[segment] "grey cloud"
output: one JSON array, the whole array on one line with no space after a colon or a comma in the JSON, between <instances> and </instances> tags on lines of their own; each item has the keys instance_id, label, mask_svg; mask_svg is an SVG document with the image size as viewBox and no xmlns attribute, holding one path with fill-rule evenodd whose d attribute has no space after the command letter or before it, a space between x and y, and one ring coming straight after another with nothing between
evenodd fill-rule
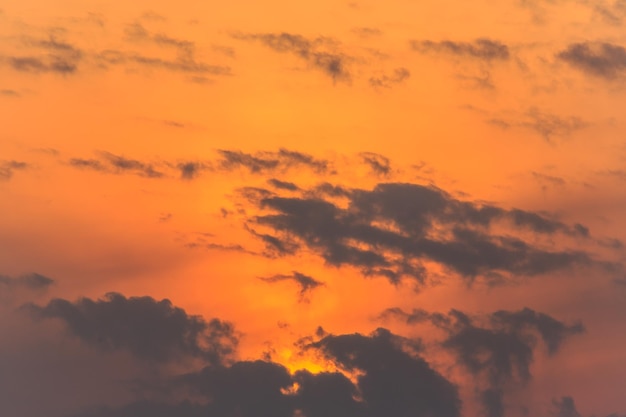
<instances>
[{"instance_id":1,"label":"grey cloud","mask_svg":"<svg viewBox=\"0 0 626 417\"><path fill-rule=\"evenodd\" d=\"M180 178L188 180L194 179L198 177L202 171L209 169L209 168L206 164L199 162L182 162L177 164L177 168L180 172Z\"/></svg>"},{"instance_id":2,"label":"grey cloud","mask_svg":"<svg viewBox=\"0 0 626 417\"><path fill-rule=\"evenodd\" d=\"M140 161L113 154L108 152L99 152L100 159L71 158L67 163L74 168L92 170L100 172L118 174L129 173L149 178L160 178L165 177L164 173L155 169L153 164Z\"/></svg>"},{"instance_id":3,"label":"grey cloud","mask_svg":"<svg viewBox=\"0 0 626 417\"><path fill-rule=\"evenodd\" d=\"M258 41L277 52L286 53L290 53L300 58L316 69L321 71L332 78L335 81L345 81L350 80L351 75L347 68L350 57L338 52L334 52L329 46L337 43L329 38L320 37L313 39L309 39L303 36L296 34L292 34L283 32L278 34L273 33L253 34L238 34L234 35L235 38L243 40Z\"/></svg>"},{"instance_id":4,"label":"grey cloud","mask_svg":"<svg viewBox=\"0 0 626 417\"><path fill-rule=\"evenodd\" d=\"M568 396L564 396L559 400L554 400L553 403L555 410L556 411L552 414L556 417L581 417L581 415L576 408L575 403L572 397Z\"/></svg>"},{"instance_id":5,"label":"grey cloud","mask_svg":"<svg viewBox=\"0 0 626 417\"><path fill-rule=\"evenodd\" d=\"M437 42L429 40L413 41L411 43L412 48L417 51L422 53L435 52L449 54L455 56L466 57L485 61L506 60L510 59L510 54L508 46L498 41L483 38L470 42L459 42L446 40Z\"/></svg>"},{"instance_id":6,"label":"grey cloud","mask_svg":"<svg viewBox=\"0 0 626 417\"><path fill-rule=\"evenodd\" d=\"M0 275L0 288L10 289L25 288L31 290L47 289L56 282L50 278L40 274L34 273L12 278L12 277Z\"/></svg>"},{"instance_id":7,"label":"grey cloud","mask_svg":"<svg viewBox=\"0 0 626 417\"><path fill-rule=\"evenodd\" d=\"M139 358L147 361L160 362L180 360L187 358L200 358L212 364L218 364L227 360L233 353L238 341L233 328L230 324L216 319L207 322L200 316L188 315L183 309L176 307L167 299L158 301L150 297L126 297L117 293L109 293L104 298L96 300L85 298L72 302L62 299L54 299L43 307L32 304L25 305L23 309L37 318L58 319L65 323L70 333L92 347L105 351L121 349L128 350Z\"/></svg>"},{"instance_id":8,"label":"grey cloud","mask_svg":"<svg viewBox=\"0 0 626 417\"><path fill-rule=\"evenodd\" d=\"M388 176L391 172L390 162L388 158L382 155L374 153L368 152L364 152L359 154L363 162L368 165L373 173L379 176Z\"/></svg>"},{"instance_id":9,"label":"grey cloud","mask_svg":"<svg viewBox=\"0 0 626 417\"><path fill-rule=\"evenodd\" d=\"M402 83L410 77L410 71L405 68L401 67L395 69L391 75L384 74L378 77L371 77L369 80L370 85L374 87L380 87L389 88L396 84Z\"/></svg>"},{"instance_id":10,"label":"grey cloud","mask_svg":"<svg viewBox=\"0 0 626 417\"><path fill-rule=\"evenodd\" d=\"M93 159L75 158L71 158L68 162L72 167L83 169L89 169L97 171L106 171L107 169L100 160Z\"/></svg>"},{"instance_id":11,"label":"grey cloud","mask_svg":"<svg viewBox=\"0 0 626 417\"><path fill-rule=\"evenodd\" d=\"M167 385L173 390L183 391L196 400L169 402L162 398L139 401L120 408L102 408L77 414L72 417L200 417L256 417L260 416L289 417L300 415L308 417L381 417L407 415L422 417L434 416L459 417L461 404L456 387L433 369L425 360L415 353L410 341L397 336L384 329L379 329L368 337L360 334L338 335L318 334L321 339L302 345L302 349L316 351L343 369L360 372L354 383L340 372L322 372L315 375L303 369L292 374L282 365L266 361L240 361L227 366L217 365L171 378Z\"/></svg>"},{"instance_id":12,"label":"grey cloud","mask_svg":"<svg viewBox=\"0 0 626 417\"><path fill-rule=\"evenodd\" d=\"M273 178L268 180L268 183L274 187L278 189L280 189L290 191L295 191L299 190L299 188L295 183L283 181L276 179Z\"/></svg>"},{"instance_id":13,"label":"grey cloud","mask_svg":"<svg viewBox=\"0 0 626 417\"><path fill-rule=\"evenodd\" d=\"M25 170L30 166L26 162L20 161L10 160L12 161L0 161L0 180L7 180L11 179L16 171Z\"/></svg>"},{"instance_id":14,"label":"grey cloud","mask_svg":"<svg viewBox=\"0 0 626 417\"><path fill-rule=\"evenodd\" d=\"M108 152L101 152L101 156L106 160L115 171L119 173L124 172L131 172L141 176L152 178L160 178L165 175L161 172L155 170L152 164L145 163L140 161L113 154Z\"/></svg>"},{"instance_id":15,"label":"grey cloud","mask_svg":"<svg viewBox=\"0 0 626 417\"><path fill-rule=\"evenodd\" d=\"M587 42L570 44L567 48L557 54L557 57L566 62L575 68L591 75L606 79L614 79L622 75L626 69L626 49L622 46L609 43L597 43Z\"/></svg>"},{"instance_id":16,"label":"grey cloud","mask_svg":"<svg viewBox=\"0 0 626 417\"><path fill-rule=\"evenodd\" d=\"M504 413L504 391L517 383L526 384L531 378L530 368L533 361L537 338L544 343L550 355L555 355L567 338L581 333L585 330L580 323L566 324L547 315L527 308L519 311L497 311L485 317L473 317L457 310L452 310L446 315L415 309L410 314L396 308L386 310L380 317L396 317L410 324L429 322L445 331L447 335L440 345L455 353L460 364L476 378L481 378L486 387L478 395L488 417L502 417Z\"/></svg>"},{"instance_id":17,"label":"grey cloud","mask_svg":"<svg viewBox=\"0 0 626 417\"><path fill-rule=\"evenodd\" d=\"M22 72L43 73L55 73L63 75L69 75L77 72L79 64L83 57L83 52L78 48L66 42L61 41L51 35L50 38L44 40L27 38L26 43L27 47L38 49L42 49L48 53L44 55L32 55L12 56L4 57L4 59L14 70Z\"/></svg>"},{"instance_id":18,"label":"grey cloud","mask_svg":"<svg viewBox=\"0 0 626 417\"><path fill-rule=\"evenodd\" d=\"M167 49L173 49L176 53L176 58L172 59L145 55L135 52L127 52L115 50L103 50L95 57L102 65L129 65L133 64L176 72L189 73L192 81L198 79L208 80L204 75L224 76L231 75L231 68L227 66L209 64L201 61L197 57L195 42L177 38L161 33L152 33L139 23L135 23L128 26L125 31L128 40L135 43L142 42L148 42Z\"/></svg>"},{"instance_id":19,"label":"grey cloud","mask_svg":"<svg viewBox=\"0 0 626 417\"><path fill-rule=\"evenodd\" d=\"M554 136L561 137L567 137L577 131L587 128L590 124L579 117L575 116L564 117L537 109L538 108L530 108L523 116L516 120L514 119L493 118L487 121L493 125L505 129L515 127L529 129L535 132L544 138L548 142L552 140Z\"/></svg>"},{"instance_id":20,"label":"grey cloud","mask_svg":"<svg viewBox=\"0 0 626 417\"><path fill-rule=\"evenodd\" d=\"M586 239L590 232L581 224L568 225L538 213L515 209L506 210L496 206L457 200L438 188L404 183L383 183L370 190L352 189L347 196L349 203L346 209L315 195L311 197L293 197L269 196L251 201L269 213L249 220L273 231L271 239L273 247L290 248L279 251L280 255L290 254L302 245L314 250L331 266L352 265L360 268L365 275L385 276L395 283L403 277L412 277L418 284L425 280L425 271L419 262L428 260L436 262L470 280L476 277L499 277L504 280L511 275L530 276L579 265L590 265L594 263L590 254L581 251L551 250L540 248L520 238L491 234L491 226L497 223L504 223L517 230L549 235L560 234ZM435 226L439 231L436 235L432 234Z\"/></svg>"},{"instance_id":21,"label":"grey cloud","mask_svg":"<svg viewBox=\"0 0 626 417\"><path fill-rule=\"evenodd\" d=\"M342 335L337 336L329 335L310 345L347 370L361 372L357 378L357 386L359 395L362 399L367 411L374 416L398 416L402 415L451 417L460 415L460 402L456 387L429 366L427 362L416 354L409 354L404 340L392 334L387 329L379 329L370 336L364 336L360 334Z\"/></svg>"},{"instance_id":22,"label":"grey cloud","mask_svg":"<svg viewBox=\"0 0 626 417\"><path fill-rule=\"evenodd\" d=\"M279 274L268 277L261 277L260 279L268 283L274 283L286 281L292 281L296 283L300 288L299 294L301 298L307 295L315 289L325 285L323 282L317 280L312 277L296 271L292 271L294 272L290 275Z\"/></svg>"},{"instance_id":23,"label":"grey cloud","mask_svg":"<svg viewBox=\"0 0 626 417\"><path fill-rule=\"evenodd\" d=\"M310 155L303 153L286 149L281 149L276 152L259 152L252 154L239 151L229 150L220 150L218 151L222 159L217 163L223 170L231 170L239 168L245 168L252 173L260 173L268 171L280 170L282 171L296 167L307 167L318 173L326 173L330 168L330 162L326 160L317 159Z\"/></svg>"}]
</instances>

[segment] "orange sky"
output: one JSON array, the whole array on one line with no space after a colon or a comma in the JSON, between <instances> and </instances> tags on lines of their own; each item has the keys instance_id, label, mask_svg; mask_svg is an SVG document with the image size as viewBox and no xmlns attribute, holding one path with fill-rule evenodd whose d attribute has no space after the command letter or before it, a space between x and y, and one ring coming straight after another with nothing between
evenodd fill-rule
<instances>
[{"instance_id":1,"label":"orange sky","mask_svg":"<svg viewBox=\"0 0 626 417\"><path fill-rule=\"evenodd\" d=\"M99 299L110 292L168 300L188 313L232 322L240 338L236 360L269 359L295 369L336 371L341 366L310 352L300 359L297 340L314 335L318 326L333 335L371 332L380 327L425 344L420 355L458 388L463 404L459 415L485 415L476 393L491 383L464 367L461 358L441 347L447 332L432 321L408 326L401 317L379 319L385 309L464 312L489 329L489 315L498 310L520 311L526 307L567 324L582 322L586 332L566 340L555 356L536 346L528 383L511 378L495 385L504 392L504 415L571 416L561 399L572 397L581 416L626 413L622 386L626 386L624 249L617 243L626 239L624 108L626 61L623 2L460 1L252 2L137 1L126 2L8 0L0 5L0 309L0 362L17 364L0 377L0 387L14 387L0 398L2 416L81 416L86 407L108 405L114 409L138 400L105 382L117 379L167 378L190 364L151 369L122 352L100 352L58 321L32 321L16 308L27 302L43 307L51 300ZM345 247L382 256L392 269L413 262L424 268L425 283L407 272L395 283L356 260L333 261ZM33 378L83 366L104 376L72 401L68 393L87 376L72 371L69 386L57 387L48 376L30 392ZM437 190L448 205L425 215L429 234L415 236L409 225L421 215L412 201L425 190ZM462 231L480 234L503 251L491 259L478 241L453 253ZM344 216L328 227L319 208L304 216L304 207L323 200ZM465 211L469 206L503 210L486 224L473 223ZM315 188L326 182L353 192L336 198ZM434 249L415 249L427 239L450 244L441 255ZM473 274L461 270L483 254L490 263ZM54 279L53 285L28 284L22 278L34 273ZM47 346L59 348L49 362L30 359ZM535 251L544 269L536 273L522 267ZM298 247L281 253L263 234ZM314 288L299 287L296 272L321 283ZM399 198L383 184L411 184ZM585 261L559 264L548 252ZM537 217L517 224L514 208ZM38 405L21 402L28 394L42 398ZM404 246L384 239L412 240ZM301 209L279 205L288 199ZM543 232L538 223L556 228Z\"/></svg>"}]
</instances>

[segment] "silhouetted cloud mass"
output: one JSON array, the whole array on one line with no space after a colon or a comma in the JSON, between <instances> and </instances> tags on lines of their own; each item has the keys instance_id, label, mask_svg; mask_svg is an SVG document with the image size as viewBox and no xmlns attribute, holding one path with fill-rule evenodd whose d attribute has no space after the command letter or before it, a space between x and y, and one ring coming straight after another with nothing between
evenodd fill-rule
<instances>
[{"instance_id":1,"label":"silhouetted cloud mass","mask_svg":"<svg viewBox=\"0 0 626 417\"><path fill-rule=\"evenodd\" d=\"M584 329L581 323L565 324L545 314L526 308L519 311L497 311L485 317L474 317L457 310L451 310L447 315L416 309L409 313L397 308L385 310L381 318L395 317L412 324L428 322L443 330L447 334L440 345L454 352L459 363L476 379L478 387L483 383L485 387L478 395L488 417L501 417L505 415L503 401L506 390L517 384L526 385L531 377L530 369L534 356L537 339L542 340L550 356L555 354L568 337L582 333Z\"/></svg>"},{"instance_id":2,"label":"silhouetted cloud mass","mask_svg":"<svg viewBox=\"0 0 626 417\"><path fill-rule=\"evenodd\" d=\"M563 60L572 66L591 75L607 79L613 79L622 75L626 69L626 49L622 46L609 43L597 43L585 42L571 44L565 49L557 54L557 57Z\"/></svg>"},{"instance_id":3,"label":"silhouetted cloud mass","mask_svg":"<svg viewBox=\"0 0 626 417\"><path fill-rule=\"evenodd\" d=\"M183 309L174 306L166 299L158 301L150 297L126 297L117 293L109 293L104 298L96 300L85 298L72 302L62 299L53 299L44 307L31 304L24 305L24 309L37 318L58 319L65 323L70 333L94 348L109 351L120 349L128 350L140 359L159 362L177 360L188 358L200 358L210 363L217 364L227 360L234 352L238 340L231 324L215 319L207 322L200 316L188 315Z\"/></svg>"},{"instance_id":4,"label":"silhouetted cloud mass","mask_svg":"<svg viewBox=\"0 0 626 417\"><path fill-rule=\"evenodd\" d=\"M504 209L494 205L458 200L437 187L406 183L382 183L371 189L351 189L345 195L349 200L347 207L325 200L323 195L289 197L255 194L256 198L250 200L266 212L249 220L269 231L254 230L258 236L265 235L264 240L281 255L289 254L302 247L314 250L329 264L334 266L351 265L359 268L367 276L383 276L396 283L404 277L410 277L422 284L426 277L422 262L429 261L435 262L470 280L480 276L495 284L505 281L510 276L531 276L577 265L590 265L594 263L591 253L578 251L540 247L520 237L496 234L492 230L495 225L508 225L515 233L530 232L539 235L561 235L582 239L589 238L589 230L581 224L569 225L538 213L516 209ZM327 192L335 191L326 185Z\"/></svg>"}]
</instances>

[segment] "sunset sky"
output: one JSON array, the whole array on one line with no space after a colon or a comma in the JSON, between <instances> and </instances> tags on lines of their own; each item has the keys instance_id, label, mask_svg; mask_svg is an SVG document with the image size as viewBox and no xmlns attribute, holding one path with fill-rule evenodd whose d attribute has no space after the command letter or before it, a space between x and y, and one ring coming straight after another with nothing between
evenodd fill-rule
<instances>
[{"instance_id":1,"label":"sunset sky","mask_svg":"<svg viewBox=\"0 0 626 417\"><path fill-rule=\"evenodd\" d=\"M180 1L6 0L0 2L0 417L626 417L626 115L626 0L329 1Z\"/></svg>"}]
</instances>

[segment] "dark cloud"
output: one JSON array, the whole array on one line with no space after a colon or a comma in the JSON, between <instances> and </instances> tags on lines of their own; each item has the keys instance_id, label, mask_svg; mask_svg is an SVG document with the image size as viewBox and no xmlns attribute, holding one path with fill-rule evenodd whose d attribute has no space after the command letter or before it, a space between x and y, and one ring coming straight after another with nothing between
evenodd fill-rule
<instances>
[{"instance_id":1,"label":"dark cloud","mask_svg":"<svg viewBox=\"0 0 626 417\"><path fill-rule=\"evenodd\" d=\"M381 317L396 317L410 324L428 322L445 331L447 335L441 344L444 348L453 351L458 358L458 362L486 387L479 394L479 399L485 410L485 414L490 417L502 417L504 413L504 398L505 390L516 384L526 384L531 378L530 367L532 363L537 340L542 340L550 355L555 355L567 338L583 332L585 328L579 323L568 325L542 313L526 308L519 311L497 311L485 317L473 317L457 310L452 310L446 315L439 313L431 313L418 308L407 314L399 308L385 310Z\"/></svg>"},{"instance_id":2,"label":"dark cloud","mask_svg":"<svg viewBox=\"0 0 626 417\"><path fill-rule=\"evenodd\" d=\"M101 156L106 160L116 173L130 172L142 176L150 178L160 178L165 175L161 172L155 170L152 164L147 163L106 152L101 152Z\"/></svg>"},{"instance_id":3,"label":"dark cloud","mask_svg":"<svg viewBox=\"0 0 626 417\"><path fill-rule=\"evenodd\" d=\"M107 169L101 161L94 159L75 158L71 158L68 162L72 167L83 169L89 169L97 171L106 171Z\"/></svg>"},{"instance_id":4,"label":"dark cloud","mask_svg":"<svg viewBox=\"0 0 626 417\"><path fill-rule=\"evenodd\" d=\"M498 235L491 232L492 225L506 224L515 232L529 231L533 233L548 235L561 234L585 239L590 233L583 225L568 225L538 213L515 209L503 209L493 205L457 200L439 188L405 183L383 183L371 190L353 189L345 196L349 199L347 207L337 205L318 195L300 197L262 196L251 201L269 213L249 220L274 232L270 235L256 230L257 236L263 233L280 255L290 254L302 245L317 252L328 264L336 266L351 265L360 268L365 275L384 276L396 283L403 277L411 277L421 284L425 278L425 270L421 265L421 261L433 261L471 280L480 276L496 282L515 275L531 276L577 265L593 265L592 256L584 252L544 248L510 235Z\"/></svg>"},{"instance_id":5,"label":"dark cloud","mask_svg":"<svg viewBox=\"0 0 626 417\"><path fill-rule=\"evenodd\" d=\"M135 64L148 67L178 72L194 74L205 74L221 76L230 75L232 70L228 66L212 65L197 60L193 54L185 56L179 56L175 59L170 59L158 57L151 57L132 52L129 53L115 50L106 50L99 53L96 58L101 64L108 65L122 65Z\"/></svg>"},{"instance_id":6,"label":"dark cloud","mask_svg":"<svg viewBox=\"0 0 626 417\"><path fill-rule=\"evenodd\" d=\"M257 417L261 416L290 417L299 415L309 417L375 417L406 416L427 417L431 416L458 417L461 405L456 387L445 378L430 367L428 363L416 353L414 344L383 329L379 329L368 337L360 334L336 335L320 334L318 341L310 340L302 345L303 350L319 353L348 373L357 373L355 383L341 372L323 372L314 374L302 369L292 374L282 365L266 361L239 361L227 366L220 365L206 367L200 370L171 378L167 385L173 390L186 392L192 400L167 402L162 394L157 400L143 400L117 409L103 408L74 415L74 417L170 417Z\"/></svg>"},{"instance_id":7,"label":"dark cloud","mask_svg":"<svg viewBox=\"0 0 626 417\"><path fill-rule=\"evenodd\" d=\"M100 159L71 158L68 162L70 166L81 169L88 169L101 172L120 174L128 173L150 178L161 178L166 177L164 173L155 169L153 164L140 161L113 154L108 152L99 152Z\"/></svg>"},{"instance_id":8,"label":"dark cloud","mask_svg":"<svg viewBox=\"0 0 626 417\"><path fill-rule=\"evenodd\" d=\"M290 53L300 58L308 63L311 67L321 71L333 79L333 81L350 81L351 75L347 67L350 58L343 53L335 52L333 47L338 43L330 38L319 37L314 39L309 39L301 35L286 33L277 34L273 33L255 34L238 34L234 35L235 38L243 40L258 41L275 51L283 53Z\"/></svg>"},{"instance_id":9,"label":"dark cloud","mask_svg":"<svg viewBox=\"0 0 626 417\"><path fill-rule=\"evenodd\" d=\"M380 76L376 77L371 77L369 80L370 85L373 87L378 87L391 88L393 85L402 83L410 77L410 71L405 68L401 67L395 69L391 75L384 74Z\"/></svg>"},{"instance_id":10,"label":"dark cloud","mask_svg":"<svg viewBox=\"0 0 626 417\"><path fill-rule=\"evenodd\" d=\"M523 116L516 120L514 119L493 118L487 121L493 125L505 129L515 127L529 129L543 137L546 141L550 141L555 137L565 137L569 136L575 132L589 127L589 123L576 116L565 117L540 110L536 108L530 108Z\"/></svg>"},{"instance_id":11,"label":"dark cloud","mask_svg":"<svg viewBox=\"0 0 626 417\"><path fill-rule=\"evenodd\" d=\"M51 35L48 39L33 39L27 38L25 42L27 47L39 50L44 50L44 54L14 56L4 57L4 61L8 63L14 70L22 72L43 73L55 73L63 75L69 75L77 72L79 64L83 57L83 52L78 48Z\"/></svg>"},{"instance_id":12,"label":"dark cloud","mask_svg":"<svg viewBox=\"0 0 626 417\"><path fill-rule=\"evenodd\" d=\"M375 416L447 416L451 417L460 415L460 402L456 387L429 366L427 362L416 354L408 353L405 342L385 329L379 329L370 336L364 336L360 334L342 335L336 336L330 335L310 345L348 371L358 372L357 383L358 392L369 414Z\"/></svg>"},{"instance_id":13,"label":"dark cloud","mask_svg":"<svg viewBox=\"0 0 626 417\"><path fill-rule=\"evenodd\" d=\"M568 396L564 396L559 400L554 400L553 405L555 409L554 414L553 412L554 417L581 417L581 415L576 408L573 398Z\"/></svg>"},{"instance_id":14,"label":"dark cloud","mask_svg":"<svg viewBox=\"0 0 626 417\"><path fill-rule=\"evenodd\" d=\"M376 175L385 177L389 175L391 172L390 162L388 158L382 155L374 153L368 152L364 152L359 154L363 162L369 166L372 172Z\"/></svg>"},{"instance_id":15,"label":"dark cloud","mask_svg":"<svg viewBox=\"0 0 626 417\"><path fill-rule=\"evenodd\" d=\"M53 299L45 307L29 304L23 308L37 318L58 319L65 323L70 333L92 347L105 351L120 349L128 350L142 360L160 362L182 360L189 358L200 358L212 364L217 364L227 360L234 351L238 341L233 328L230 324L216 319L207 322L200 316L188 315L183 309L176 307L167 299L158 301L150 297L126 297L117 293L109 293L104 298L96 300L85 298L72 302L62 299Z\"/></svg>"},{"instance_id":16,"label":"dark cloud","mask_svg":"<svg viewBox=\"0 0 626 417\"><path fill-rule=\"evenodd\" d=\"M274 187L278 189L280 189L290 191L295 191L299 190L299 188L295 183L283 181L276 179L273 178L268 180L268 183Z\"/></svg>"},{"instance_id":17,"label":"dark cloud","mask_svg":"<svg viewBox=\"0 0 626 417\"><path fill-rule=\"evenodd\" d=\"M181 179L189 180L194 179L198 177L202 171L209 169L209 168L206 164L199 162L182 162L177 164L177 168L180 172Z\"/></svg>"},{"instance_id":18,"label":"dark cloud","mask_svg":"<svg viewBox=\"0 0 626 417\"><path fill-rule=\"evenodd\" d=\"M0 290L5 289L12 289L23 288L31 290L36 290L47 289L56 282L50 278L40 274L33 273L12 278L7 276L0 275Z\"/></svg>"},{"instance_id":19,"label":"dark cloud","mask_svg":"<svg viewBox=\"0 0 626 417\"><path fill-rule=\"evenodd\" d=\"M29 165L25 162L12 160L10 161L0 161L0 180L7 180L11 179L16 171L28 169Z\"/></svg>"},{"instance_id":20,"label":"dark cloud","mask_svg":"<svg viewBox=\"0 0 626 417\"><path fill-rule=\"evenodd\" d=\"M571 65L571 66L591 75L606 79L614 79L622 75L626 69L626 49L622 46L609 43L595 43L587 42L570 44L567 48L557 54L557 57Z\"/></svg>"},{"instance_id":21,"label":"dark cloud","mask_svg":"<svg viewBox=\"0 0 626 417\"><path fill-rule=\"evenodd\" d=\"M300 288L299 294L301 298L307 295L315 289L325 285L323 282L317 280L310 276L301 273L296 271L292 271L294 272L290 275L279 274L268 277L261 277L260 280L270 283L274 283L286 281L292 281L296 283Z\"/></svg>"},{"instance_id":22,"label":"dark cloud","mask_svg":"<svg viewBox=\"0 0 626 417\"><path fill-rule=\"evenodd\" d=\"M472 58L484 61L507 60L511 57L508 46L498 41L483 38L470 42L458 42L446 40L437 42L429 40L418 41L416 40L411 42L411 45L414 50L425 53L434 52L449 54L455 56Z\"/></svg>"},{"instance_id":23,"label":"dark cloud","mask_svg":"<svg viewBox=\"0 0 626 417\"><path fill-rule=\"evenodd\" d=\"M259 152L252 154L230 150L219 150L218 152L222 158L217 164L224 170L231 170L241 168L245 168L252 173L258 173L278 170L283 171L290 168L302 166L307 167L318 173L326 173L330 168L330 162L326 160L317 159L308 154L285 149L281 149L276 152Z\"/></svg>"},{"instance_id":24,"label":"dark cloud","mask_svg":"<svg viewBox=\"0 0 626 417\"><path fill-rule=\"evenodd\" d=\"M191 41L177 38L161 33L152 33L140 23L133 23L127 27L125 31L127 39L135 43L149 43L167 49L174 50L176 58L151 57L135 52L125 52L114 50L104 50L96 58L105 65L122 65L135 64L147 67L158 68L171 71L193 74L192 78L199 77L203 75L215 75L220 76L231 75L231 67L219 65L213 65L200 61L197 56L196 44Z\"/></svg>"}]
</instances>

